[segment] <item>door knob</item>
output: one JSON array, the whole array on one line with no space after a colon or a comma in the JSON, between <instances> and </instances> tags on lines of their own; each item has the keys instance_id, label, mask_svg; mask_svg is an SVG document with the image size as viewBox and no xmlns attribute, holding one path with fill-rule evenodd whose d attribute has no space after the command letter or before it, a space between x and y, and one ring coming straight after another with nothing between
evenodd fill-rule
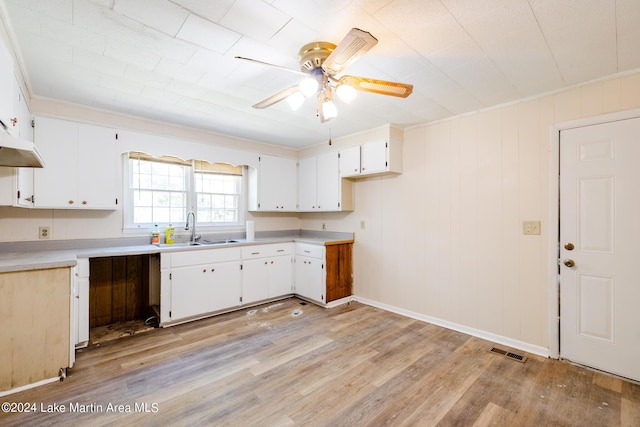
<instances>
[{"instance_id":1,"label":"door knob","mask_svg":"<svg viewBox=\"0 0 640 427\"><path fill-rule=\"evenodd\" d=\"M575 247L573 243L566 243L564 246L565 249L569 251L573 250Z\"/></svg>"},{"instance_id":2,"label":"door knob","mask_svg":"<svg viewBox=\"0 0 640 427\"><path fill-rule=\"evenodd\" d=\"M575 262L571 259L565 259L563 262L566 267L571 267L575 266Z\"/></svg>"}]
</instances>

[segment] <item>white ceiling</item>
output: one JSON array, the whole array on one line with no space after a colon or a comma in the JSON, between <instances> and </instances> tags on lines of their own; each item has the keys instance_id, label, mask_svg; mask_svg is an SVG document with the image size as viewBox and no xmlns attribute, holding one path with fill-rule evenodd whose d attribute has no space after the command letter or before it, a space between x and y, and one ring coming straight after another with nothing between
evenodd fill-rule
<instances>
[{"instance_id":1,"label":"white ceiling","mask_svg":"<svg viewBox=\"0 0 640 427\"><path fill-rule=\"evenodd\" d=\"M268 143L300 148L326 141L331 133L333 138L391 123L402 127L427 122L558 89L640 67L640 0L161 0L0 0L12 33L31 96L51 98L227 134ZM414 84L414 93L405 99L360 92L350 105L338 103L339 117L322 125L316 115L315 102L308 99L301 109L293 113L285 101L264 110L252 109L253 104L296 83L300 77L286 71L233 58L236 54L298 70L297 50L311 41L328 41L337 44L353 26L371 32L380 43L346 70L348 74Z\"/></svg>"}]
</instances>

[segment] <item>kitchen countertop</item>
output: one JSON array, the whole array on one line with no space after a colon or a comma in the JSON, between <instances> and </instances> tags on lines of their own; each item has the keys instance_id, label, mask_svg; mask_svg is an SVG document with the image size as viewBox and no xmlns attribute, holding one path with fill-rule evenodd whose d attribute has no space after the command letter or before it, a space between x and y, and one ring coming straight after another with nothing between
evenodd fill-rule
<instances>
[{"instance_id":1,"label":"kitchen countertop","mask_svg":"<svg viewBox=\"0 0 640 427\"><path fill-rule=\"evenodd\" d=\"M183 246L178 243L174 246L170 245L156 245L139 243L149 238L106 239L67 241L50 241L45 244L38 242L28 242L0 244L0 273L67 267L75 267L78 258L89 258L148 254L166 252L203 250L218 248L286 242L290 241L320 245L330 245L348 243L353 243L353 233L329 232L321 232L301 230L293 230L285 232L268 232L256 233L256 239L251 241L239 238L232 237L236 242L211 245Z\"/></svg>"}]
</instances>

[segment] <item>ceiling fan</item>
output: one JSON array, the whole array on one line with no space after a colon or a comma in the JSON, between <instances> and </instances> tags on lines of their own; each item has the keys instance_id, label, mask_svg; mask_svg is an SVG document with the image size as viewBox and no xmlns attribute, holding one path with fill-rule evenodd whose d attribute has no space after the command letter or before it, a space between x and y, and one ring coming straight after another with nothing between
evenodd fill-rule
<instances>
[{"instance_id":1,"label":"ceiling fan","mask_svg":"<svg viewBox=\"0 0 640 427\"><path fill-rule=\"evenodd\" d=\"M314 42L304 45L300 50L298 56L301 71L291 69L245 57L236 56L236 58L274 67L302 75L306 78L300 83L273 95L255 104L253 108L261 109L266 108L286 99L294 110L301 106L306 97L316 96L317 104L317 114L323 123L337 116L337 110L333 101L334 91L340 99L349 102L354 98L357 90L404 98L408 97L412 93L413 85L348 75L337 76L346 68L377 44L378 40L368 32L353 27L338 45L328 42Z\"/></svg>"}]
</instances>

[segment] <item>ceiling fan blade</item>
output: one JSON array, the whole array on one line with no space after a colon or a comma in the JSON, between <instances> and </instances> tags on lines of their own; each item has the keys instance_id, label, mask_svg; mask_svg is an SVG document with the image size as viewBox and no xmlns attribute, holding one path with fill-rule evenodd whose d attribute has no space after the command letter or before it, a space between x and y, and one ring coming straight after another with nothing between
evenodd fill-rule
<instances>
[{"instance_id":1,"label":"ceiling fan blade","mask_svg":"<svg viewBox=\"0 0 640 427\"><path fill-rule=\"evenodd\" d=\"M238 56L235 56L236 59L238 59L264 65L282 70L297 74L297 75L308 76L308 74L298 70L296 70L281 66L265 62L250 58Z\"/></svg>"},{"instance_id":2,"label":"ceiling fan blade","mask_svg":"<svg viewBox=\"0 0 640 427\"><path fill-rule=\"evenodd\" d=\"M252 106L254 108L259 109L263 109L275 104L285 99L294 93L299 91L299 87L300 86L296 85L291 87L273 95L263 100Z\"/></svg>"},{"instance_id":3,"label":"ceiling fan blade","mask_svg":"<svg viewBox=\"0 0 640 427\"><path fill-rule=\"evenodd\" d=\"M353 27L345 37L325 60L322 67L328 74L333 75L339 73L377 44L378 40L368 32Z\"/></svg>"},{"instance_id":4,"label":"ceiling fan blade","mask_svg":"<svg viewBox=\"0 0 640 427\"><path fill-rule=\"evenodd\" d=\"M339 84L345 84L351 86L355 89L379 94L406 98L412 93L413 85L408 84L374 79L345 75L338 80Z\"/></svg>"}]
</instances>

